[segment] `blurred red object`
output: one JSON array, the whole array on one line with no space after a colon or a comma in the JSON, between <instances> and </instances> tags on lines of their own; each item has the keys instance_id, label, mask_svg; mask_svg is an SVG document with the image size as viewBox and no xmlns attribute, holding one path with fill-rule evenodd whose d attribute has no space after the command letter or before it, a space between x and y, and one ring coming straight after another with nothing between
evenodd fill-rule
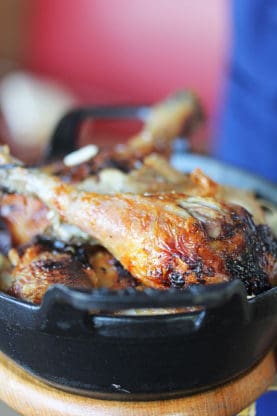
<instances>
[{"instance_id":1,"label":"blurred red object","mask_svg":"<svg viewBox=\"0 0 277 416\"><path fill-rule=\"evenodd\" d=\"M55 78L71 87L84 103L149 103L158 100L179 89L188 88L194 90L200 95L208 116L214 114L227 55L228 45L228 23L229 1L225 0L204 1L200 0L119 0L115 1L101 0L33 0L28 23L25 47L25 66L34 72Z\"/></svg>"}]
</instances>

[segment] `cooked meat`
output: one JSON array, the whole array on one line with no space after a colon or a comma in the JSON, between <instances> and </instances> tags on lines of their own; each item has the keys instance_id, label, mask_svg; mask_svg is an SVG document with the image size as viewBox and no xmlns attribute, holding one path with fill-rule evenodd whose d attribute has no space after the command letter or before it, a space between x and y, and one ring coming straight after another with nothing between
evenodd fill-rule
<instances>
[{"instance_id":1,"label":"cooked meat","mask_svg":"<svg viewBox=\"0 0 277 416\"><path fill-rule=\"evenodd\" d=\"M109 250L125 269L146 286L164 288L172 286L181 287L199 283L206 284L224 282L238 277L244 281L249 295L258 293L270 287L270 281L275 278L277 257L276 242L266 226L256 226L250 214L242 207L207 197L192 197L178 192L142 195L126 194L104 195L79 191L55 178L38 171L25 169L21 167L1 167L0 172L0 180L12 191L34 194L48 206L57 211L63 220L78 227L85 232L97 238L100 243Z\"/></svg>"},{"instance_id":2,"label":"cooked meat","mask_svg":"<svg viewBox=\"0 0 277 416\"><path fill-rule=\"evenodd\" d=\"M30 302L38 304L40 303L46 291L51 285L59 283L70 287L87 289L104 287L114 290L123 289L129 287L136 287L138 284L116 261L104 248L99 247L82 246L82 247L66 245L58 241L54 242L44 240L40 240L33 244L19 249L18 251L13 250L9 255L14 267L10 272L11 278L9 284L4 290L11 295Z\"/></svg>"},{"instance_id":3,"label":"cooked meat","mask_svg":"<svg viewBox=\"0 0 277 416\"><path fill-rule=\"evenodd\" d=\"M61 283L71 287L92 288L95 275L94 271L81 261L70 253L47 250L40 244L36 244L26 249L22 256L18 257L18 261L12 272L13 282L12 286L8 291L9 294L34 303L40 303L43 296L49 286L55 283ZM14 253L12 257L16 257Z\"/></svg>"},{"instance_id":4,"label":"cooked meat","mask_svg":"<svg viewBox=\"0 0 277 416\"><path fill-rule=\"evenodd\" d=\"M0 290L6 293L7 293L12 285L13 281L12 274L12 267L10 262L7 256L0 254L0 272L1 270L0 277Z\"/></svg>"},{"instance_id":5,"label":"cooked meat","mask_svg":"<svg viewBox=\"0 0 277 416\"><path fill-rule=\"evenodd\" d=\"M138 194L142 194L146 192L161 192L172 191L173 186L176 191L183 191L186 189L192 188L192 182L189 175L184 175L172 168L166 160L159 155L153 154L144 159L143 163L136 169L131 170L129 173L125 173L117 169L104 169L96 176L89 176L85 179L77 184L76 187L80 190L105 194L120 192L124 193L129 192Z\"/></svg>"},{"instance_id":6,"label":"cooked meat","mask_svg":"<svg viewBox=\"0 0 277 416\"><path fill-rule=\"evenodd\" d=\"M190 174L184 174L173 168L165 158L160 155L155 154L151 154L144 159L142 165L127 174L115 169L105 169L99 173L97 177L90 176L76 185L79 190L106 194L113 193L127 193L131 192L136 194L170 192L173 190L188 195L207 197L214 197L224 201L241 205L245 208L253 215L254 219L257 224L265 222L265 218L264 213L259 203L255 198L252 192L238 189L227 186L220 185L204 174L200 169L196 169Z\"/></svg>"},{"instance_id":7,"label":"cooked meat","mask_svg":"<svg viewBox=\"0 0 277 416\"><path fill-rule=\"evenodd\" d=\"M144 156L153 153L170 154L172 141L183 135L188 136L203 119L202 110L198 98L194 93L187 91L181 91L154 106L146 123L140 133L130 139L125 149L121 147L121 151L131 155L136 155L140 154Z\"/></svg>"},{"instance_id":8,"label":"cooked meat","mask_svg":"<svg viewBox=\"0 0 277 416\"><path fill-rule=\"evenodd\" d=\"M95 273L97 277L97 288L108 288L112 290L116 290L125 289L129 287L142 288L142 285L135 279L131 275L107 250L100 246L95 246L94 248L90 248L89 258L89 262Z\"/></svg>"},{"instance_id":9,"label":"cooked meat","mask_svg":"<svg viewBox=\"0 0 277 416\"><path fill-rule=\"evenodd\" d=\"M185 175L176 170L160 155L153 154L146 157L140 168L133 170L127 175L115 169L104 169L97 177L89 177L76 185L81 190L100 193L130 192L138 194L149 193L169 192L173 189L178 192L186 193L187 195L210 196L241 205L248 209L252 214L257 224L265 222L263 212L258 202L250 192L242 191L228 187L221 186L213 181L198 169L189 175ZM85 242L93 243L92 239L78 228L62 223L58 215L48 209L39 199L32 196L5 193L0 196L0 217L5 228L9 230L13 246L16 247L21 244L25 244L37 235L44 234L53 239L60 239L71 244L81 244Z\"/></svg>"},{"instance_id":10,"label":"cooked meat","mask_svg":"<svg viewBox=\"0 0 277 416\"><path fill-rule=\"evenodd\" d=\"M0 256L2 255L6 256L11 248L12 248L12 240L9 228L3 219L0 216ZM0 272L1 270L1 265L0 267Z\"/></svg>"},{"instance_id":11,"label":"cooked meat","mask_svg":"<svg viewBox=\"0 0 277 416\"><path fill-rule=\"evenodd\" d=\"M68 167L61 163L44 166L41 170L24 168L20 162L11 156L7 147L0 149L0 211L1 231L6 240L0 247L4 255L13 246L9 253L10 264L5 256L1 256L2 269L0 289L26 301L40 303L48 287L56 283L63 283L67 286L85 288L109 288L115 290L131 287L139 289L150 287L163 289L174 287L182 289L194 284L212 284L237 279L242 279L249 296L257 294L277 284L277 242L265 221L264 212L251 193L219 185L198 169L186 176L172 168L167 159L170 154L172 140L183 133L187 134L201 118L199 105L193 94L183 93L154 107L142 131L125 145L91 154L89 160L76 166Z\"/></svg>"},{"instance_id":12,"label":"cooked meat","mask_svg":"<svg viewBox=\"0 0 277 416\"><path fill-rule=\"evenodd\" d=\"M100 172L106 169L115 169L124 173L128 173L132 170L138 168L143 161L145 157L152 153L156 153L168 156L171 154L172 141L183 135L187 137L200 123L203 117L199 102L196 96L192 93L188 91L184 91L172 96L153 107L149 117L142 129L136 136L130 138L126 145L120 145L110 149L103 149L94 157L88 161L72 167L68 167L61 163L48 166L47 171L60 176L66 182L79 182L90 176L96 175Z\"/></svg>"},{"instance_id":13,"label":"cooked meat","mask_svg":"<svg viewBox=\"0 0 277 416\"><path fill-rule=\"evenodd\" d=\"M0 197L0 216L5 222L12 238L12 242L15 247L21 244L26 244L34 237L39 234L42 234L50 224L50 222L47 217L48 208L37 198L30 196L14 194L2 194Z\"/></svg>"}]
</instances>

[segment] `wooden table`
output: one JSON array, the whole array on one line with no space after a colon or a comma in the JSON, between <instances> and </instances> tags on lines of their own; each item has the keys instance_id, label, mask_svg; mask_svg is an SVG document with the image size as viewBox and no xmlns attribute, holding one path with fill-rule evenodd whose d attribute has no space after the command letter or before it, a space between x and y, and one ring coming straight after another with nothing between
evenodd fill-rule
<instances>
[{"instance_id":1,"label":"wooden table","mask_svg":"<svg viewBox=\"0 0 277 416\"><path fill-rule=\"evenodd\" d=\"M0 399L22 415L27 416L113 416L212 416L228 416L236 414L247 406L263 393L272 382L276 371L276 361L273 352L270 352L258 365L249 372L241 377L218 388L205 392L178 399L170 400L146 402L122 402L98 400L64 392L49 386L37 380L24 371L10 360L0 353Z\"/></svg>"}]
</instances>

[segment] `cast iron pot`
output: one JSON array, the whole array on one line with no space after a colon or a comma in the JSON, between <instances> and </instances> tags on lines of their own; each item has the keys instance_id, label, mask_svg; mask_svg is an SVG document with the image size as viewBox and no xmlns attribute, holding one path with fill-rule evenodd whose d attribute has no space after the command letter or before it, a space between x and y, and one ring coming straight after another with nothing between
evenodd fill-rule
<instances>
[{"instance_id":1,"label":"cast iron pot","mask_svg":"<svg viewBox=\"0 0 277 416\"><path fill-rule=\"evenodd\" d=\"M251 368L275 345L277 332L277 287L248 300L242 281L234 280L228 283L209 287L195 286L183 291L174 290L160 291L150 289L140 293L133 290L110 292L106 290L80 291L57 285L48 290L41 305L35 306L0 293L0 350L33 375L61 389L100 398L119 400L150 400L184 395L210 388L226 382ZM244 184L272 202L277 203L277 188L268 182L249 174L206 157L177 152L173 157L173 163L184 171L199 166L217 180L228 178L229 183L240 186ZM63 145L57 145L57 134L52 142L50 156L71 150L75 147L74 136L81 120L86 117L127 118L147 113L146 108L126 108L87 109L74 112L57 129ZM178 307L197 307L194 311L176 314L136 316L114 316L110 312L128 309Z\"/></svg>"}]
</instances>

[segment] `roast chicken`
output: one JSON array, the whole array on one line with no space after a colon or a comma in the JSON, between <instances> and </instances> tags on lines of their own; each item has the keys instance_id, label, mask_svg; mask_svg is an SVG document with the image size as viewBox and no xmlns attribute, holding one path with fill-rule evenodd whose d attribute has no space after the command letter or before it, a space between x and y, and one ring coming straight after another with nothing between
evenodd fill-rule
<instances>
[{"instance_id":1,"label":"roast chicken","mask_svg":"<svg viewBox=\"0 0 277 416\"><path fill-rule=\"evenodd\" d=\"M62 283L71 287L92 288L106 287L115 290L132 287L141 290L148 287L164 290L171 287L182 290L189 286L215 284L239 278L244 283L248 296L256 295L276 285L277 267L277 242L272 230L265 223L264 211L251 193L219 185L198 169L187 175L175 170L167 160L171 138L179 133L184 119L188 121L190 107L175 101L175 121L168 130L158 128L157 118L145 127L141 134L132 139L125 147L102 152L86 162L69 167L60 162L34 169L26 167L19 161L13 158L5 146L0 153L0 184L2 191L0 198L0 214L4 232L10 234L2 251L2 273L0 281L0 289L16 297L35 303L40 303L48 287L56 283ZM163 106L155 114L163 114Z\"/></svg>"},{"instance_id":2,"label":"roast chicken","mask_svg":"<svg viewBox=\"0 0 277 416\"><path fill-rule=\"evenodd\" d=\"M276 241L266 225L256 225L250 213L240 206L208 197L190 196L184 193L168 192L136 194L127 193L113 194L102 194L80 191L73 186L64 183L58 178L39 171L18 166L14 167L4 166L0 169L0 179L8 191L34 195L48 207L57 213L63 222L73 225L89 236L93 237L115 257L120 263L138 282L149 287L160 288L176 287L184 288L192 284L215 284L240 277L244 282L249 295L256 294L271 287L271 283L275 278L277 254Z\"/></svg>"}]
</instances>

